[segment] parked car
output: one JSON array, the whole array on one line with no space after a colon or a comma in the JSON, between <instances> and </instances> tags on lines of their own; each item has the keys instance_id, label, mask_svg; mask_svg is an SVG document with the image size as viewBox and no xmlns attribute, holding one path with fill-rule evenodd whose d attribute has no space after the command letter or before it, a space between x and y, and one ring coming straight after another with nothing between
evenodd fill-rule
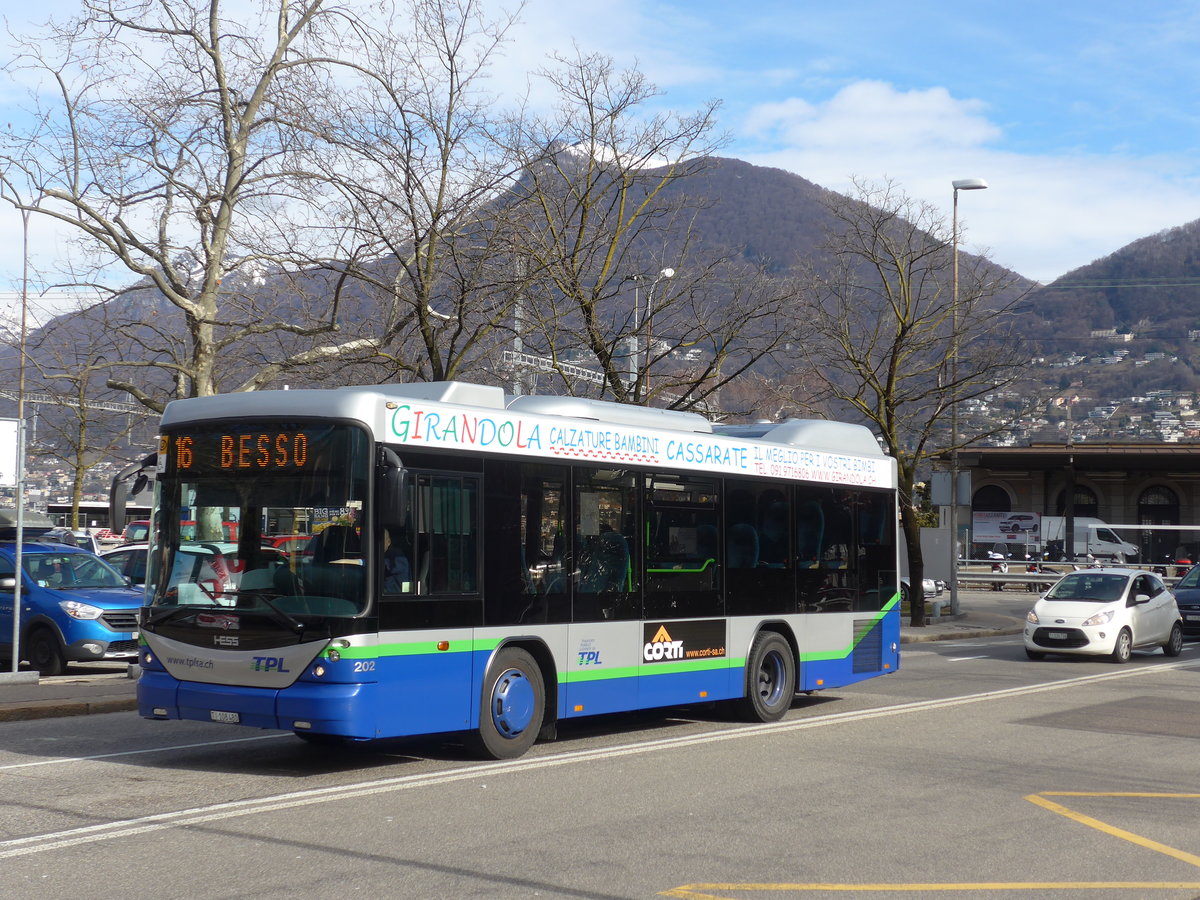
<instances>
[{"instance_id":1,"label":"parked car","mask_svg":"<svg viewBox=\"0 0 1200 900\"><path fill-rule=\"evenodd\" d=\"M149 536L150 520L138 520L129 522L126 526L123 533L123 540L127 543L140 542L147 541Z\"/></svg>"},{"instance_id":2,"label":"parked car","mask_svg":"<svg viewBox=\"0 0 1200 900\"><path fill-rule=\"evenodd\" d=\"M922 582L923 588L924 600L930 600L935 599L943 594L945 590L945 582L929 578L924 578ZM908 602L910 598L911 594L910 580L908 576L901 576L901 594L903 602Z\"/></svg>"},{"instance_id":3,"label":"parked car","mask_svg":"<svg viewBox=\"0 0 1200 900\"><path fill-rule=\"evenodd\" d=\"M41 543L56 543L80 547L93 553L98 553L100 549L99 541L92 534L85 530L72 531L66 528L54 528L44 533L29 539Z\"/></svg>"},{"instance_id":4,"label":"parked car","mask_svg":"<svg viewBox=\"0 0 1200 900\"><path fill-rule=\"evenodd\" d=\"M1182 650L1183 633L1180 613L1174 596L1157 574L1126 568L1080 570L1064 575L1037 602L1027 615L1023 641L1029 659L1041 660L1049 653L1106 656L1119 663L1128 661L1132 650L1161 647L1167 656L1178 656Z\"/></svg>"},{"instance_id":5,"label":"parked car","mask_svg":"<svg viewBox=\"0 0 1200 900\"><path fill-rule=\"evenodd\" d=\"M223 585L233 579L243 570L238 558L238 544L229 542L206 542L181 545L175 559L173 579L183 578L188 581ZM128 544L102 553L102 558L110 563L136 586L145 586L149 543ZM272 566L287 566L289 559L287 553L279 549L265 545L260 548L259 563L265 562Z\"/></svg>"},{"instance_id":6,"label":"parked car","mask_svg":"<svg viewBox=\"0 0 1200 900\"><path fill-rule=\"evenodd\" d=\"M1174 587L1173 591L1181 616L1184 635L1200 635L1200 564L1189 569Z\"/></svg>"},{"instance_id":7,"label":"parked car","mask_svg":"<svg viewBox=\"0 0 1200 900\"><path fill-rule=\"evenodd\" d=\"M137 655L137 627L143 592L131 589L128 582L113 567L88 550L63 544L28 542L22 544L21 600L22 608L19 656L44 676L61 675L67 663L110 659L134 661ZM16 586L15 541L0 542L0 593L11 597ZM0 605L0 657L11 659L12 604Z\"/></svg>"},{"instance_id":8,"label":"parked car","mask_svg":"<svg viewBox=\"0 0 1200 900\"><path fill-rule=\"evenodd\" d=\"M308 548L313 536L306 534L290 534L286 535L274 535L264 539L264 543L268 543L289 556L293 570L299 565L307 548Z\"/></svg>"}]
</instances>

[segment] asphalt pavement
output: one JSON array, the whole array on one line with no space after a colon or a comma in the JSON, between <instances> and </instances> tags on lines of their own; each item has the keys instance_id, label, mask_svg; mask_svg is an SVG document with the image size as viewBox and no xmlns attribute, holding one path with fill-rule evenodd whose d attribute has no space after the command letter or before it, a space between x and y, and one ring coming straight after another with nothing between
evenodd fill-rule
<instances>
[{"instance_id":1,"label":"asphalt pavement","mask_svg":"<svg viewBox=\"0 0 1200 900\"><path fill-rule=\"evenodd\" d=\"M123 711L136 709L136 685L137 667L102 663L70 665L65 675L39 678L35 673L20 672L16 681L6 672L0 672L0 722L5 722ZM1037 596L1011 587L1004 591L962 591L958 615L945 614L929 619L925 627L915 628L904 622L901 628L901 643L1021 634L1024 615Z\"/></svg>"}]
</instances>

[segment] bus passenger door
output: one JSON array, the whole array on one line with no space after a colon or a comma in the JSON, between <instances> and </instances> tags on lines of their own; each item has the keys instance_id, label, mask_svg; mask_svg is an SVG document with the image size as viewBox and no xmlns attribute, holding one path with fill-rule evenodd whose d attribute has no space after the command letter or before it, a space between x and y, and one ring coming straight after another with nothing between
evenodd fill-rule
<instances>
[{"instance_id":1,"label":"bus passenger door","mask_svg":"<svg viewBox=\"0 0 1200 900\"><path fill-rule=\"evenodd\" d=\"M721 591L724 555L720 531L719 485L712 477L654 475L647 478L644 533L645 587L638 698L644 707L694 702L729 696L729 680L726 623Z\"/></svg>"},{"instance_id":2,"label":"bus passenger door","mask_svg":"<svg viewBox=\"0 0 1200 900\"><path fill-rule=\"evenodd\" d=\"M487 662L488 648L478 648L474 631L483 624L478 534L480 479L476 474L415 472L405 523L394 525L387 535L388 548L383 550L384 535L379 536L379 549L385 554L398 551L406 557L408 576L388 579L386 562L380 569L380 686L385 698L380 714L381 726L386 733L403 734L460 730L468 727L479 700L474 672Z\"/></svg>"}]
</instances>

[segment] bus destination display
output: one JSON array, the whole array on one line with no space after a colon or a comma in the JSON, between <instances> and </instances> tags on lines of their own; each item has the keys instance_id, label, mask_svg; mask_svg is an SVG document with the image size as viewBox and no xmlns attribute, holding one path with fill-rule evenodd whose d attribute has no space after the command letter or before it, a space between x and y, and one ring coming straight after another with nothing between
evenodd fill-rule
<instances>
[{"instance_id":1,"label":"bus destination display","mask_svg":"<svg viewBox=\"0 0 1200 900\"><path fill-rule=\"evenodd\" d=\"M209 474L241 472L298 472L308 469L315 456L311 451L331 437L329 429L315 429L319 434L313 434L312 429L289 427L276 427L262 430L232 430L220 432L179 433L163 436L163 443L175 471L184 474Z\"/></svg>"}]
</instances>

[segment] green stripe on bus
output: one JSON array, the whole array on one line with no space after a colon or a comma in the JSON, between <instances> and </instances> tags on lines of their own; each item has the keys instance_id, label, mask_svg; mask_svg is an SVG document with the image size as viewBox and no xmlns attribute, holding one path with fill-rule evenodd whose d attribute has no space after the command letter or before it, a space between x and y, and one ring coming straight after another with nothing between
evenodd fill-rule
<instances>
[{"instance_id":1,"label":"green stripe on bus","mask_svg":"<svg viewBox=\"0 0 1200 900\"><path fill-rule=\"evenodd\" d=\"M449 641L449 647L445 650L439 650L437 641L425 641L406 643L395 643L370 646L353 646L346 648L328 648L322 652L321 657L327 657L331 649L336 650L344 659L369 659L393 656L434 655L440 653L461 653L493 650L502 642L498 637L487 639L462 639Z\"/></svg>"},{"instance_id":2,"label":"green stripe on bus","mask_svg":"<svg viewBox=\"0 0 1200 900\"><path fill-rule=\"evenodd\" d=\"M801 662L811 662L843 659L849 657L858 645L879 623L883 618L899 604L900 596L898 592L885 607L873 615L868 625L859 629L847 647L841 650L834 650L809 653L802 653L800 657Z\"/></svg>"}]
</instances>

